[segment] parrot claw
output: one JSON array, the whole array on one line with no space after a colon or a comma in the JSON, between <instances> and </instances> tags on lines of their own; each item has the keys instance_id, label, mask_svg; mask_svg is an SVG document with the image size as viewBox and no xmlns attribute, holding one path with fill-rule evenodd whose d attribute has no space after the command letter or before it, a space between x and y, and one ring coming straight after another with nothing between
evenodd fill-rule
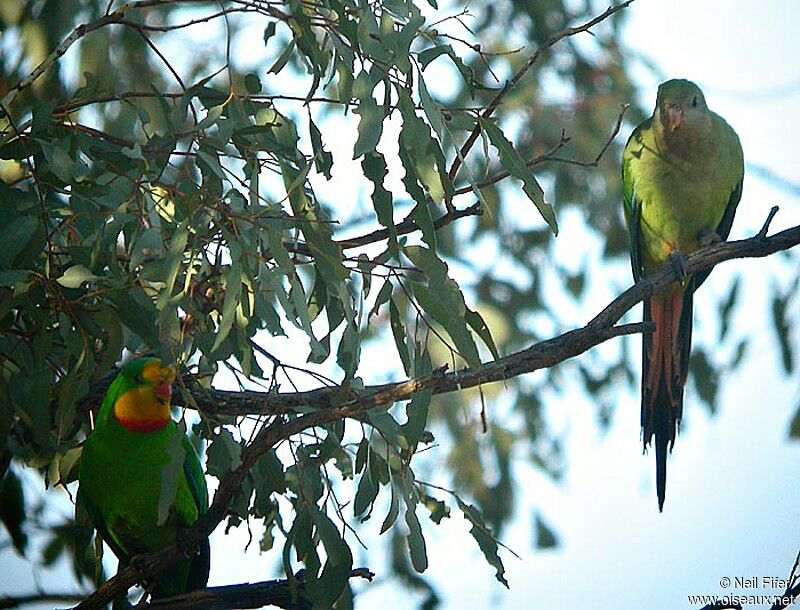
<instances>
[{"instance_id":1,"label":"parrot claw","mask_svg":"<svg viewBox=\"0 0 800 610\"><path fill-rule=\"evenodd\" d=\"M153 584L146 575L147 567L146 555L138 554L131 557L128 564L136 573L138 582L145 591L145 595L143 599L147 598L154 586Z\"/></svg>"},{"instance_id":2,"label":"parrot claw","mask_svg":"<svg viewBox=\"0 0 800 610\"><path fill-rule=\"evenodd\" d=\"M698 238L699 245L702 247L706 247L713 244L722 242L723 241L720 235L714 230L706 228L699 233Z\"/></svg>"},{"instance_id":3,"label":"parrot claw","mask_svg":"<svg viewBox=\"0 0 800 610\"><path fill-rule=\"evenodd\" d=\"M675 250L670 253L668 260L677 274L681 283L688 277L688 261L685 255L677 250Z\"/></svg>"}]
</instances>

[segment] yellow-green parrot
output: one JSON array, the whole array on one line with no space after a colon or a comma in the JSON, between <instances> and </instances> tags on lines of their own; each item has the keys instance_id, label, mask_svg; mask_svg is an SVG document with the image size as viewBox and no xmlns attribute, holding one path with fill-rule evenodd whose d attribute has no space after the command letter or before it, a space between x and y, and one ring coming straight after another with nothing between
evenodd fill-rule
<instances>
[{"instance_id":1,"label":"yellow-green parrot","mask_svg":"<svg viewBox=\"0 0 800 610\"><path fill-rule=\"evenodd\" d=\"M81 455L79 473L79 497L100 536L125 566L135 555L159 551L174 543L179 529L191 526L208 509L208 492L202 468L196 450L170 417L171 386L176 372L153 357L131 360L123 366L107 392L99 412L94 430L89 434ZM207 538L197 554L175 564L155 580L152 592L154 598L167 597L205 586L209 575L210 551ZM170 469L175 477L175 496L159 519L159 506L163 481ZM176 456L181 459L176 468L172 463Z\"/></svg>"},{"instance_id":2,"label":"yellow-green parrot","mask_svg":"<svg viewBox=\"0 0 800 610\"><path fill-rule=\"evenodd\" d=\"M727 239L741 195L744 171L743 154L738 136L725 120L708 108L704 95L695 83L680 78L660 84L654 114L634 130L624 148L622 170L625 218L628 226L633 277L637 281L663 267L670 259L682 269L685 262L681 255L689 254L714 241ZM665 498L667 448L671 450L682 414L683 392L687 376L691 346L693 295L709 273L693 274L644 301L644 321L654 323L654 331L643 335L641 402L641 422L645 449L655 435L657 497L660 511Z\"/></svg>"}]
</instances>

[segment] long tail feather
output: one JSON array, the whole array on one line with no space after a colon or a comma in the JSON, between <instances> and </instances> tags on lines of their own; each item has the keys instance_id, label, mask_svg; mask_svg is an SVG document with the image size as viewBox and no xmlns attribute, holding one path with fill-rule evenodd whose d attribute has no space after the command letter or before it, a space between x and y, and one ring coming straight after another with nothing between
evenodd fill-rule
<instances>
[{"instance_id":1,"label":"long tail feather","mask_svg":"<svg viewBox=\"0 0 800 610\"><path fill-rule=\"evenodd\" d=\"M691 344L693 297L694 286L691 279L689 285L674 290L666 294L656 296L645 302L644 320L653 322L655 326L654 332L643 337L643 363L641 420L645 450L655 435L656 471L656 480L659 511L663 510L665 498L667 454L674 444L676 429L682 415L683 389L686 381Z\"/></svg>"}]
</instances>

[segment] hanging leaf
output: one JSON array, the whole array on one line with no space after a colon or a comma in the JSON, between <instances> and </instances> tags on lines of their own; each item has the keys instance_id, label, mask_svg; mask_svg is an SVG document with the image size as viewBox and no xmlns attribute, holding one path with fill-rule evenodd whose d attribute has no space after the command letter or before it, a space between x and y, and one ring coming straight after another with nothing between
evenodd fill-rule
<instances>
[{"instance_id":1,"label":"hanging leaf","mask_svg":"<svg viewBox=\"0 0 800 610\"><path fill-rule=\"evenodd\" d=\"M483 132L487 134L491 143L498 151L502 165L515 177L522 181L524 191L533 203L552 230L554 235L558 235L558 227L554 211L550 204L545 201L544 192L533 174L500 129L491 121L480 117L479 123Z\"/></svg>"}]
</instances>

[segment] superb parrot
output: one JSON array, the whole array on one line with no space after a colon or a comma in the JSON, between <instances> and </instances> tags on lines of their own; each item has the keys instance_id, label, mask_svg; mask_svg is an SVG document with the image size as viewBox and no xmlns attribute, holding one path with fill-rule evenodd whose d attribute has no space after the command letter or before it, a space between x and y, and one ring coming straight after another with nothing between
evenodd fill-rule
<instances>
[{"instance_id":1,"label":"superb parrot","mask_svg":"<svg viewBox=\"0 0 800 610\"><path fill-rule=\"evenodd\" d=\"M171 386L176 373L156 358L141 358L125 363L107 391L93 431L89 434L81 455L79 474L79 502L84 505L95 528L123 565L139 554L159 551L174 543L179 529L191 526L208 509L208 492L202 468L196 450L170 417ZM208 578L210 559L209 543L206 538L198 553L175 564L156 578L152 592L154 598L165 597L204 587ZM164 479L177 470L177 484L172 502L159 520L159 501ZM173 464L174 459L180 459L181 464Z\"/></svg>"},{"instance_id":2,"label":"superb parrot","mask_svg":"<svg viewBox=\"0 0 800 610\"><path fill-rule=\"evenodd\" d=\"M741 194L744 172L743 153L738 136L725 120L708 108L704 95L696 83L676 78L660 84L653 115L634 130L624 148L622 170L625 217L628 225L633 276L636 281L660 268L671 260L682 270L685 266L685 256L714 241L727 239ZM654 331L643 335L641 402L641 423L645 449L655 435L656 477L659 510L664 509L667 450L672 448L682 413L683 391L687 376L691 345L693 294L709 274L704 272L689 276L644 301L644 321L654 323Z\"/></svg>"}]
</instances>

